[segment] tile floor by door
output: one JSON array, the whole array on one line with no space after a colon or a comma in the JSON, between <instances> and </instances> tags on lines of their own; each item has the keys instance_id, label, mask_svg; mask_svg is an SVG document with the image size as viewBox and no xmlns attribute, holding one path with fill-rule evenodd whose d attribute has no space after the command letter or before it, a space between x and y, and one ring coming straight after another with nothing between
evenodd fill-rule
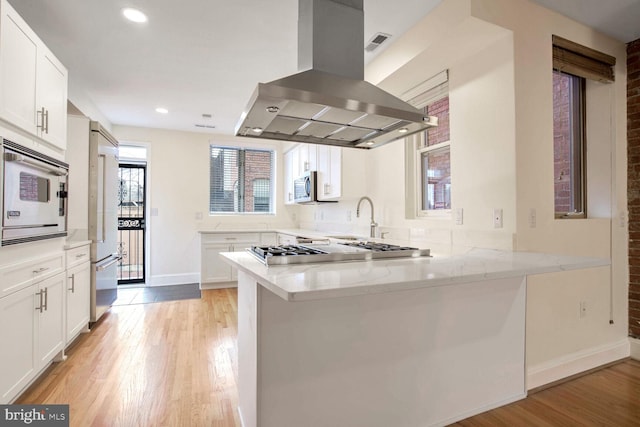
<instances>
[{"instance_id":1,"label":"tile floor by door","mask_svg":"<svg viewBox=\"0 0 640 427\"><path fill-rule=\"evenodd\" d=\"M166 286L151 286L147 287L143 286L120 286L118 289L118 296L116 300L113 304L114 306L153 303L188 299L201 298L201 292L197 282L192 284Z\"/></svg>"}]
</instances>

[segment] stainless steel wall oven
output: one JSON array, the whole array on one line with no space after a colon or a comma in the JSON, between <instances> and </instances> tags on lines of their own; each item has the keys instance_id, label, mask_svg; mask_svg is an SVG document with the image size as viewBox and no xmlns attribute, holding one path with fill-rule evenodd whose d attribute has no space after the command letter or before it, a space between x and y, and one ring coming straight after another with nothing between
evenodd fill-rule
<instances>
[{"instance_id":1,"label":"stainless steel wall oven","mask_svg":"<svg viewBox=\"0 0 640 427\"><path fill-rule=\"evenodd\" d=\"M0 138L2 190L2 222L1 245L4 246L32 241L66 236L67 188L68 164L25 147L6 139Z\"/></svg>"}]
</instances>

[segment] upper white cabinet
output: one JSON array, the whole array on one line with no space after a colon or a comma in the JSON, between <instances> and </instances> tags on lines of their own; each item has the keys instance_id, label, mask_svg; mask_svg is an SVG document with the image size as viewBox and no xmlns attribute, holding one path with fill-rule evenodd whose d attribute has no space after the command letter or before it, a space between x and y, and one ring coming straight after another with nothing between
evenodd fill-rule
<instances>
[{"instance_id":1,"label":"upper white cabinet","mask_svg":"<svg viewBox=\"0 0 640 427\"><path fill-rule=\"evenodd\" d=\"M0 0L0 117L27 132L63 150L66 148L66 113L68 74L65 68L10 5L4 0Z\"/></svg>"},{"instance_id":2,"label":"upper white cabinet","mask_svg":"<svg viewBox=\"0 0 640 427\"><path fill-rule=\"evenodd\" d=\"M342 151L341 147L310 144L305 144L301 143L284 153L284 186L285 204L294 204L293 185L293 181L298 177L309 171L317 171L317 184L318 200L323 201L333 201L339 199L342 195L341 173L342 157L341 155Z\"/></svg>"},{"instance_id":3,"label":"upper white cabinet","mask_svg":"<svg viewBox=\"0 0 640 427\"><path fill-rule=\"evenodd\" d=\"M317 183L318 201L329 201L336 200L342 196L341 167L342 163L341 148L339 147L322 145L318 146L317 155L318 162L317 169L318 172Z\"/></svg>"},{"instance_id":4,"label":"upper white cabinet","mask_svg":"<svg viewBox=\"0 0 640 427\"><path fill-rule=\"evenodd\" d=\"M285 204L294 204L294 189L293 183L295 179L298 175L298 151L296 146L294 148L284 153L284 200Z\"/></svg>"}]
</instances>

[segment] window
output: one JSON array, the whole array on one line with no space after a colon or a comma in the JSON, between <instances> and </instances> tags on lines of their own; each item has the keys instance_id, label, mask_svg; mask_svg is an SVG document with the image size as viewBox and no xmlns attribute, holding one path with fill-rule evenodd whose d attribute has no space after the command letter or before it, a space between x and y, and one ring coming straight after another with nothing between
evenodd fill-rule
<instances>
[{"instance_id":1,"label":"window","mask_svg":"<svg viewBox=\"0 0 640 427\"><path fill-rule=\"evenodd\" d=\"M274 160L274 152L270 150L262 150L215 146L211 145L210 150L210 214L235 214L254 213L271 214L275 213L273 192Z\"/></svg>"},{"instance_id":2,"label":"window","mask_svg":"<svg viewBox=\"0 0 640 427\"><path fill-rule=\"evenodd\" d=\"M586 134L588 115L586 108L586 101L589 86L595 81L609 83L614 82L614 72L615 58L608 55L554 35L553 41L553 109L554 201L556 218L586 218L587 177L586 172Z\"/></svg>"},{"instance_id":3,"label":"window","mask_svg":"<svg viewBox=\"0 0 640 427\"><path fill-rule=\"evenodd\" d=\"M416 202L416 215L421 216L428 216L429 212L451 210L451 178L450 145L448 77L448 72L444 71L423 83L415 90L420 92L408 102L419 108L423 108L425 115L438 116L438 127L430 128L414 137L414 145L416 152L416 160L415 172L417 201Z\"/></svg>"},{"instance_id":4,"label":"window","mask_svg":"<svg viewBox=\"0 0 640 427\"><path fill-rule=\"evenodd\" d=\"M585 140L585 79L580 77L554 70L553 77L554 91L553 95L554 133L554 200L556 216L585 216L585 172L584 168Z\"/></svg>"}]
</instances>

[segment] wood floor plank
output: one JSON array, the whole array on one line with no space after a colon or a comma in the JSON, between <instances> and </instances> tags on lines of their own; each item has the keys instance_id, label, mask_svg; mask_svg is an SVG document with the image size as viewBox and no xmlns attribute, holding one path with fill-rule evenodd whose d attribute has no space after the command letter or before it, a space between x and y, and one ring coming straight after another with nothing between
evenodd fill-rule
<instances>
[{"instance_id":1,"label":"wood floor plank","mask_svg":"<svg viewBox=\"0 0 640 427\"><path fill-rule=\"evenodd\" d=\"M84 335L68 350L68 361L55 365L33 386L22 395L16 403L51 403L70 404L71 426L205 426L238 427L236 374L237 370L237 355L235 339L237 335L237 294L235 289L202 291L202 299L120 306L114 307L89 333Z\"/></svg>"},{"instance_id":2,"label":"wood floor plank","mask_svg":"<svg viewBox=\"0 0 640 427\"><path fill-rule=\"evenodd\" d=\"M16 403L33 404L70 404L70 425L75 427L190 426L240 427L237 411L237 294L235 289L203 290L201 299L119 306L113 308L89 334L82 335L68 351L68 361L53 365ZM640 361L628 360L623 362L536 393L518 402L463 420L453 425L466 427L561 426L640 426Z\"/></svg>"}]
</instances>

